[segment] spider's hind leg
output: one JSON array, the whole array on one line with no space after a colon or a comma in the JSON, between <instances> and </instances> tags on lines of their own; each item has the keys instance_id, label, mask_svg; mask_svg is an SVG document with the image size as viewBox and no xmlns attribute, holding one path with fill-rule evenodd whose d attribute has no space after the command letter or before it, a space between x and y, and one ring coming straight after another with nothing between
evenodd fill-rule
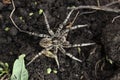
<instances>
[{"instance_id":1,"label":"spider's hind leg","mask_svg":"<svg viewBox=\"0 0 120 80\"><path fill-rule=\"evenodd\" d=\"M81 62L83 61L77 58L71 54L70 53L66 53L66 52L63 47L60 46L59 49L62 53L74 60L80 62Z\"/></svg>"},{"instance_id":2,"label":"spider's hind leg","mask_svg":"<svg viewBox=\"0 0 120 80\"><path fill-rule=\"evenodd\" d=\"M49 37L49 35L44 34L40 34L33 32L31 32L20 29L14 21L12 17L14 12L15 12L15 8L16 10L15 5L13 0L12 0L12 4L13 8L12 12L10 14L10 16L9 16L13 24L20 32L27 33L27 34L39 37Z\"/></svg>"},{"instance_id":3,"label":"spider's hind leg","mask_svg":"<svg viewBox=\"0 0 120 80\"><path fill-rule=\"evenodd\" d=\"M67 56L74 60L79 61L77 62L81 62L83 61L77 58L71 54L70 53L66 53Z\"/></svg>"}]
</instances>

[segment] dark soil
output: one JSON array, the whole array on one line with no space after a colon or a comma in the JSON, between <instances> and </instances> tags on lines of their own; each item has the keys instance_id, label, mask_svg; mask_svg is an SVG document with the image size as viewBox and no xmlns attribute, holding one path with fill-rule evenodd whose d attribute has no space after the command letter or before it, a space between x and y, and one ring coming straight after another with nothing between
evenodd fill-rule
<instances>
[{"instance_id":1,"label":"dark soil","mask_svg":"<svg viewBox=\"0 0 120 80\"><path fill-rule=\"evenodd\" d=\"M57 67L56 63L54 59L48 58L42 55L27 67L27 68L29 72L29 80L120 80L120 20L119 18L114 21L114 23L112 23L112 19L119 14L110 12L100 11L96 11L96 12L79 16L81 15L78 16L74 24L75 25L85 24L89 24L90 26L85 28L81 28L70 32L68 38L69 41L74 44L77 43L84 43L95 42L96 44L92 46L85 47L81 47L81 53L79 53L77 48L73 48L66 50L84 62L80 63L76 61L75 61L64 55L59 52L58 53L59 60L60 64L60 69L57 69ZM16 21L15 22L21 29L40 33L44 33L48 34L46 27L46 24L45 24L43 15L38 13L39 9L43 9L46 13L49 23L52 29L52 30L57 31L56 30L61 22L62 23L66 17L69 11L67 7L71 6L88 5L97 5L97 0L35 0L15 0L16 10L12 18ZM39 45L40 38L23 33L19 32L15 27L10 20L9 15L13 8L11 4L4 4L3 5L2 0L0 0L0 61L7 62L10 66L11 71L12 69L14 60L22 53L26 54L25 63L29 62L35 55L43 49ZM100 0L100 5L104 5L111 2L113 0ZM51 74L47 74L47 68L52 68L53 70L57 70L57 74L56 74L52 72ZM76 13L77 13L77 9L72 15L69 22L73 20ZM89 11L91 10L79 10L81 14L81 12ZM30 12L34 12L32 16L28 16ZM5 32L6 27L10 27L10 30L6 31ZM22 17L24 21L23 21L19 18ZM117 4L113 6L119 7Z\"/></svg>"}]
</instances>

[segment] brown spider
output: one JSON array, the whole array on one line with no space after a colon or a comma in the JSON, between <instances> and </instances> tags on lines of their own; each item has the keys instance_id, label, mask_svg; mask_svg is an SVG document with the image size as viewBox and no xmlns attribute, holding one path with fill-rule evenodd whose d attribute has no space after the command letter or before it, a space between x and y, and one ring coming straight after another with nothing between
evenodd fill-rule
<instances>
[{"instance_id":1,"label":"brown spider","mask_svg":"<svg viewBox=\"0 0 120 80\"><path fill-rule=\"evenodd\" d=\"M47 29L50 35L44 34L39 34L32 32L21 30L15 23L12 18L12 16L15 10L15 6L13 0L12 1L13 9L10 15L10 18L15 27L21 32L27 33L27 34L39 37L43 37L44 38L40 40L39 45L44 48L44 49L35 56L27 65L29 65L31 63L37 58L43 54L48 57L53 58L54 58L57 64L57 65L59 69L59 63L57 55L59 49L64 55L66 55L73 59L77 61L82 62L81 60L75 57L69 53L66 52L65 48L75 47L86 46L92 45L96 43L90 43L74 44L75 45L70 44L70 42L66 40L67 36L69 31L74 30L78 28L80 28L88 26L89 25L78 25L64 29L65 30L62 30L64 26L65 26L67 22L70 17L71 13L72 15L73 10L70 11L67 16L63 23L59 25L59 26L56 32L53 32L53 30L51 30L46 16L44 12L43 13L45 20L45 24L46 22Z\"/></svg>"}]
</instances>

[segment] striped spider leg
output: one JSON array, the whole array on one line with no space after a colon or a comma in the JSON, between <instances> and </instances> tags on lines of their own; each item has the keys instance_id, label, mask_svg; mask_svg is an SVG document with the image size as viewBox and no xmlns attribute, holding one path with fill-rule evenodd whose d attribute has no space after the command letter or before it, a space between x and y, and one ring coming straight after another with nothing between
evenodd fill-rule
<instances>
[{"instance_id":1,"label":"striped spider leg","mask_svg":"<svg viewBox=\"0 0 120 80\"><path fill-rule=\"evenodd\" d=\"M74 45L70 44L67 40L66 43L67 41L67 45L63 45L59 47L61 48L59 48L62 53L68 56L74 60L81 62L83 61L77 58L71 54L70 53L66 53L65 49L63 48L72 48L73 46L73 48L77 47L81 47L93 45L96 43L88 43L76 44L72 44ZM63 36L67 37L69 32L69 31L74 30L80 28L81 28L89 26L86 24L84 25L77 25L69 28L62 31L61 36L62 37Z\"/></svg>"},{"instance_id":2,"label":"striped spider leg","mask_svg":"<svg viewBox=\"0 0 120 80\"><path fill-rule=\"evenodd\" d=\"M69 28L69 31L68 29L61 31L61 36L59 36L63 38L61 38L62 40L60 41L63 41L63 44L58 47L61 52L69 57L74 60L79 61L77 62L81 62L83 61L77 58L71 54L66 52L65 49L66 48L70 48L75 47L73 48L78 47L80 47L93 45L96 43L88 43L76 44L72 44L74 45L70 44L70 42L66 40L67 35L70 30L72 30L82 27L86 27L88 25L79 25L77 26L76 26ZM62 33L63 33L63 34L62 35Z\"/></svg>"},{"instance_id":3,"label":"striped spider leg","mask_svg":"<svg viewBox=\"0 0 120 80\"><path fill-rule=\"evenodd\" d=\"M39 37L51 37L49 35L45 34L40 34L33 32L27 31L20 29L14 21L12 17L13 17L13 14L15 11L16 10L15 5L13 0L11 0L12 2L13 9L10 15L10 18L13 24L20 32L27 33L27 34Z\"/></svg>"},{"instance_id":4,"label":"striped spider leg","mask_svg":"<svg viewBox=\"0 0 120 80\"><path fill-rule=\"evenodd\" d=\"M88 46L96 44L94 43L87 43L77 44L73 44L73 45L69 43L70 42L66 40L66 39L68 35L69 31L74 30L80 28L87 27L88 25L87 24L83 25L80 25L72 26L79 13L80 12L78 12L75 17L73 21L65 28L68 28L64 30L60 29L63 31L57 33L60 33L59 37L63 37L65 41L63 42L68 44L64 44L60 46L59 45L59 50L64 54L68 56L74 60L81 62L83 61L79 59L69 53L66 53L65 49L64 48L78 47ZM64 22L66 23L68 20L72 12L72 9L71 11L68 15ZM59 28L58 27L58 29L59 29ZM64 47L64 45L65 45L65 46Z\"/></svg>"},{"instance_id":5,"label":"striped spider leg","mask_svg":"<svg viewBox=\"0 0 120 80\"><path fill-rule=\"evenodd\" d=\"M68 14L66 18L63 22L63 23L60 24L55 34L57 36L59 36L61 31L63 28L67 23L67 22L71 15L74 10L71 10Z\"/></svg>"}]
</instances>

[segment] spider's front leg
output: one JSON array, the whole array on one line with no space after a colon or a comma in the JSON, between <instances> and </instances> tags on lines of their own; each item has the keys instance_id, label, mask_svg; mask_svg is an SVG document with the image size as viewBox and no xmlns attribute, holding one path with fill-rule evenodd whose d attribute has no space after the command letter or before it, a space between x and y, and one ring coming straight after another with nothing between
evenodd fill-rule
<instances>
[{"instance_id":1,"label":"spider's front leg","mask_svg":"<svg viewBox=\"0 0 120 80\"><path fill-rule=\"evenodd\" d=\"M47 57L54 58L57 64L57 65L59 69L59 64L57 55L52 53L51 51L45 49L40 52L35 56L33 58L30 62L27 63L27 66L33 62L33 61L39 57L39 56L44 55ZM57 52L57 51L56 50L56 52Z\"/></svg>"},{"instance_id":2,"label":"spider's front leg","mask_svg":"<svg viewBox=\"0 0 120 80\"><path fill-rule=\"evenodd\" d=\"M51 36L54 36L54 34L53 30L50 29L50 25L49 24L45 13L43 12L44 17L47 28L48 31Z\"/></svg>"},{"instance_id":3,"label":"spider's front leg","mask_svg":"<svg viewBox=\"0 0 120 80\"><path fill-rule=\"evenodd\" d=\"M71 10L68 14L66 18L63 22L64 23L60 24L58 29L57 30L55 35L59 35L61 30L63 29L63 26L65 26L72 13L74 10Z\"/></svg>"}]
</instances>

